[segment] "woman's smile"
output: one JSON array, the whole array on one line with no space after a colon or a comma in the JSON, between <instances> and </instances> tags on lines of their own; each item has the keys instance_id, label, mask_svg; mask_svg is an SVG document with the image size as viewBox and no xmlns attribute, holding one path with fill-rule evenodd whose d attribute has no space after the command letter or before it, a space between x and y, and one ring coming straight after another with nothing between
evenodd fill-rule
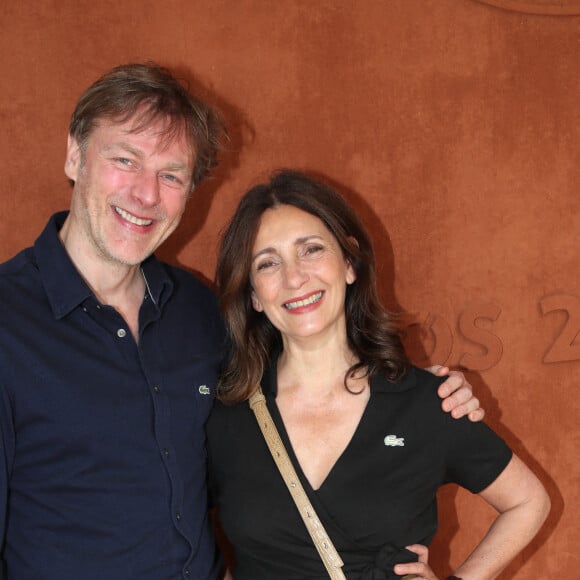
<instances>
[{"instance_id":1,"label":"woman's smile","mask_svg":"<svg viewBox=\"0 0 580 580\"><path fill-rule=\"evenodd\" d=\"M323 295L323 291L319 291L312 294L308 297L287 302L283 304L285 309L293 311L303 307L309 306L317 303L322 299Z\"/></svg>"}]
</instances>

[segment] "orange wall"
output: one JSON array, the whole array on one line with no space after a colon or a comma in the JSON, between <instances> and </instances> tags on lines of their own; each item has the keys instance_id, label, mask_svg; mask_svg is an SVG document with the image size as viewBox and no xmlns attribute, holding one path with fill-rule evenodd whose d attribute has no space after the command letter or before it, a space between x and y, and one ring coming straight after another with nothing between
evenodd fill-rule
<instances>
[{"instance_id":1,"label":"orange wall","mask_svg":"<svg viewBox=\"0 0 580 580\"><path fill-rule=\"evenodd\" d=\"M193 75L222 107L232 128L231 150L216 178L196 192L182 227L161 253L164 258L196 269L211 279L218 233L243 190L277 166L290 166L317 171L333 180L350 197L373 233L379 255L381 287L385 300L409 313L408 346L417 358L464 365L488 413L488 420L531 465L550 491L554 508L546 526L532 546L500 578L505 579L577 577L579 551L578 403L575 376L580 366L580 297L577 238L580 229L579 172L580 81L579 68L580 1L503 1L528 12L554 12L565 5L573 15L529 14L497 7L502 1L446 0L177 0L89 1L3 0L0 4L0 173L2 177L0 259L4 260L35 239L50 213L68 206L70 192L62 170L68 119L78 94L107 68L125 61L153 59ZM476 498L450 487L441 494L442 526L433 550L433 561L442 573L462 558L490 521L491 511Z\"/></svg>"}]
</instances>

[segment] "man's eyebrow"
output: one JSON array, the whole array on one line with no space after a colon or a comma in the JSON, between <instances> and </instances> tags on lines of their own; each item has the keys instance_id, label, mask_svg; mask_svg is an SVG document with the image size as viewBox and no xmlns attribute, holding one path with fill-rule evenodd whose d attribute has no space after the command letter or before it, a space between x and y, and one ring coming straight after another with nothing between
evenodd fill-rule
<instances>
[{"instance_id":1,"label":"man's eyebrow","mask_svg":"<svg viewBox=\"0 0 580 580\"><path fill-rule=\"evenodd\" d=\"M167 164L164 168L165 170L176 171L189 171L187 164L182 163L178 162L174 162L176 163L171 163Z\"/></svg>"},{"instance_id":2,"label":"man's eyebrow","mask_svg":"<svg viewBox=\"0 0 580 580\"><path fill-rule=\"evenodd\" d=\"M105 152L108 152L116 150L124 150L133 154L136 156L140 157L144 156L143 152L139 149L126 142L115 142L105 146L104 149Z\"/></svg>"}]
</instances>

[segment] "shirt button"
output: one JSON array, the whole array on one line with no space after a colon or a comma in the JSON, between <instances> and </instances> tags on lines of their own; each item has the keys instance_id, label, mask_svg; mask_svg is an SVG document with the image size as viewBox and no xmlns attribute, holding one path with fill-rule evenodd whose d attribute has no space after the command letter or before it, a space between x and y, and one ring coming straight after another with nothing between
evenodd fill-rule
<instances>
[{"instance_id":1,"label":"shirt button","mask_svg":"<svg viewBox=\"0 0 580 580\"><path fill-rule=\"evenodd\" d=\"M167 458L169 455L169 450L166 448L163 449L163 453Z\"/></svg>"},{"instance_id":2,"label":"shirt button","mask_svg":"<svg viewBox=\"0 0 580 580\"><path fill-rule=\"evenodd\" d=\"M122 328L121 328L117 330L117 336L120 338L124 338L126 335L126 330Z\"/></svg>"},{"instance_id":3,"label":"shirt button","mask_svg":"<svg viewBox=\"0 0 580 580\"><path fill-rule=\"evenodd\" d=\"M159 386L155 385L153 388L153 390L155 393L159 393L160 391L160 390Z\"/></svg>"},{"instance_id":4,"label":"shirt button","mask_svg":"<svg viewBox=\"0 0 580 580\"><path fill-rule=\"evenodd\" d=\"M177 518L175 519L179 521L181 519L181 515L180 512L177 512L175 517Z\"/></svg>"},{"instance_id":5,"label":"shirt button","mask_svg":"<svg viewBox=\"0 0 580 580\"><path fill-rule=\"evenodd\" d=\"M186 569L184 572L185 576L190 576L191 573L189 569Z\"/></svg>"}]
</instances>

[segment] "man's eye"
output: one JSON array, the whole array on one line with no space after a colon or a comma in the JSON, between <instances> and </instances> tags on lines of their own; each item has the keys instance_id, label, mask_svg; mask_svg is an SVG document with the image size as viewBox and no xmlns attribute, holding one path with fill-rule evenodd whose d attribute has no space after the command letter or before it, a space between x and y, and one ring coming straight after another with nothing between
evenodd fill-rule
<instances>
[{"instance_id":1,"label":"man's eye","mask_svg":"<svg viewBox=\"0 0 580 580\"><path fill-rule=\"evenodd\" d=\"M179 182L179 180L175 175L169 174L163 174L162 177L166 180L172 182Z\"/></svg>"},{"instance_id":2,"label":"man's eye","mask_svg":"<svg viewBox=\"0 0 580 580\"><path fill-rule=\"evenodd\" d=\"M126 166L130 166L132 163L132 161L131 160L126 158L118 157L119 158L115 158L115 161L122 165Z\"/></svg>"}]
</instances>

